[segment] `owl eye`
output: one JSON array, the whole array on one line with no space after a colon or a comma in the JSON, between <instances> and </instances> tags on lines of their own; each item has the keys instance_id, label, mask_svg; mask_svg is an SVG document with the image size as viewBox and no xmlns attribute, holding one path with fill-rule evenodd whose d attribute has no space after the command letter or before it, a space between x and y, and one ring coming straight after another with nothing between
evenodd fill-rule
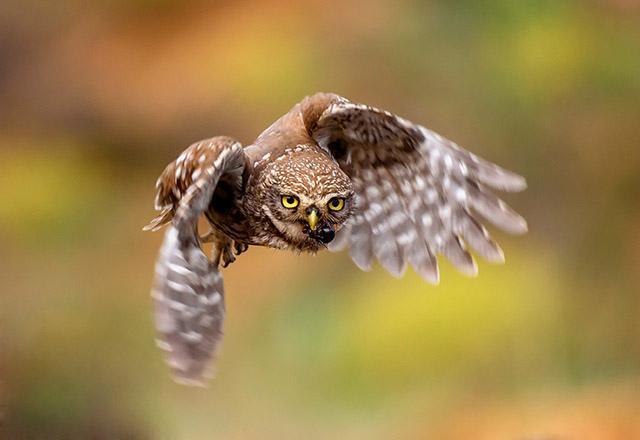
<instances>
[{"instance_id":1,"label":"owl eye","mask_svg":"<svg viewBox=\"0 0 640 440\"><path fill-rule=\"evenodd\" d=\"M336 197L329 199L328 206L329 208L334 211L340 211L344 208L345 202L344 198Z\"/></svg>"},{"instance_id":2,"label":"owl eye","mask_svg":"<svg viewBox=\"0 0 640 440\"><path fill-rule=\"evenodd\" d=\"M299 199L294 196L288 195L284 195L286 196L282 196L281 201L282 205L286 208L291 209L296 208L299 204Z\"/></svg>"}]
</instances>

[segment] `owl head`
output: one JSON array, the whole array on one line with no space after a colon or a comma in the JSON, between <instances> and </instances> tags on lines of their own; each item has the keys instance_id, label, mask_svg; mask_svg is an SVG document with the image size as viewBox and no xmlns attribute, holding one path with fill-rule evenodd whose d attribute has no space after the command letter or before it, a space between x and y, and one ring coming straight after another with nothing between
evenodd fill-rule
<instances>
[{"instance_id":1,"label":"owl head","mask_svg":"<svg viewBox=\"0 0 640 440\"><path fill-rule=\"evenodd\" d=\"M344 224L353 212L354 206L352 182L331 157L316 147L298 146L287 150L283 155L276 158L265 167L263 187L264 191L262 199L264 212L285 240L299 249L316 251L334 239L336 233Z\"/></svg>"}]
</instances>

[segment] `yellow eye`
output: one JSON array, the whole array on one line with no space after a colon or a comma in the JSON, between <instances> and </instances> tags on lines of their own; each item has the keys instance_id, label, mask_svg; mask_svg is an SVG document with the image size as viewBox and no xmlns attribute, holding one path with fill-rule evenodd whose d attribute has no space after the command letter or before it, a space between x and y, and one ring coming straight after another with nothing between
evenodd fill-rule
<instances>
[{"instance_id":1,"label":"yellow eye","mask_svg":"<svg viewBox=\"0 0 640 440\"><path fill-rule=\"evenodd\" d=\"M344 208L345 202L344 198L335 197L331 199L330 199L328 203L328 206L331 210L336 211L340 211Z\"/></svg>"},{"instance_id":2,"label":"yellow eye","mask_svg":"<svg viewBox=\"0 0 640 440\"><path fill-rule=\"evenodd\" d=\"M286 196L282 196L281 201L282 205L286 208L291 209L296 208L299 204L299 200L294 196L288 195L284 195Z\"/></svg>"}]
</instances>

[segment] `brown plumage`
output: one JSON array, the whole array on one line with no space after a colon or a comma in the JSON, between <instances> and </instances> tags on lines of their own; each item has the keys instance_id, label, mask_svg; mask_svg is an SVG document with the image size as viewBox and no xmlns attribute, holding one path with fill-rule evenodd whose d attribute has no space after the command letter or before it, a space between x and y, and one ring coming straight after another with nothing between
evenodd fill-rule
<instances>
[{"instance_id":1,"label":"brown plumage","mask_svg":"<svg viewBox=\"0 0 640 440\"><path fill-rule=\"evenodd\" d=\"M251 244L313 253L327 246L331 251L349 247L352 259L362 270L369 270L375 258L394 276L401 276L409 263L427 281L437 284L439 277L436 255L443 254L462 272L473 275L478 269L466 245L490 262L503 262L503 253L476 216L480 216L509 233L524 233L527 222L488 190L519 191L527 187L524 179L476 156L430 130L384 111L351 102L335 94L319 93L306 98L264 131L251 146L243 147L230 137L214 137L191 145L163 171L157 183L156 209L162 212L144 228L153 231L169 223L157 263L153 292L160 346L168 352L168 360L178 380L187 383L201 383L221 339L224 314L223 286L219 266L225 267ZM212 228L203 236L198 235L197 222L203 214ZM213 256L209 260L200 246L202 242L213 242Z\"/></svg>"}]
</instances>

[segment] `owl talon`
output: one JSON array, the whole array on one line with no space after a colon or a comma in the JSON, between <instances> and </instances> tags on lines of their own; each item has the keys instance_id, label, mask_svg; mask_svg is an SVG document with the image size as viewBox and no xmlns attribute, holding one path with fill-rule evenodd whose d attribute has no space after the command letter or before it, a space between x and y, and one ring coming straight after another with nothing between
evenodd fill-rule
<instances>
[{"instance_id":1,"label":"owl talon","mask_svg":"<svg viewBox=\"0 0 640 440\"><path fill-rule=\"evenodd\" d=\"M236 256L240 254L248 249L248 245L229 239L220 239L216 241L215 242L212 253L212 262L216 265L222 265L223 269L227 267L236 260Z\"/></svg>"},{"instance_id":2,"label":"owl talon","mask_svg":"<svg viewBox=\"0 0 640 440\"><path fill-rule=\"evenodd\" d=\"M229 242L224 248L222 252L222 264L223 268L225 268L235 261L236 259L231 246Z\"/></svg>"},{"instance_id":3,"label":"owl talon","mask_svg":"<svg viewBox=\"0 0 640 440\"><path fill-rule=\"evenodd\" d=\"M233 249L234 247L234 252L236 256L239 255L244 252L248 249L248 245L247 244L235 241L234 240Z\"/></svg>"}]
</instances>

